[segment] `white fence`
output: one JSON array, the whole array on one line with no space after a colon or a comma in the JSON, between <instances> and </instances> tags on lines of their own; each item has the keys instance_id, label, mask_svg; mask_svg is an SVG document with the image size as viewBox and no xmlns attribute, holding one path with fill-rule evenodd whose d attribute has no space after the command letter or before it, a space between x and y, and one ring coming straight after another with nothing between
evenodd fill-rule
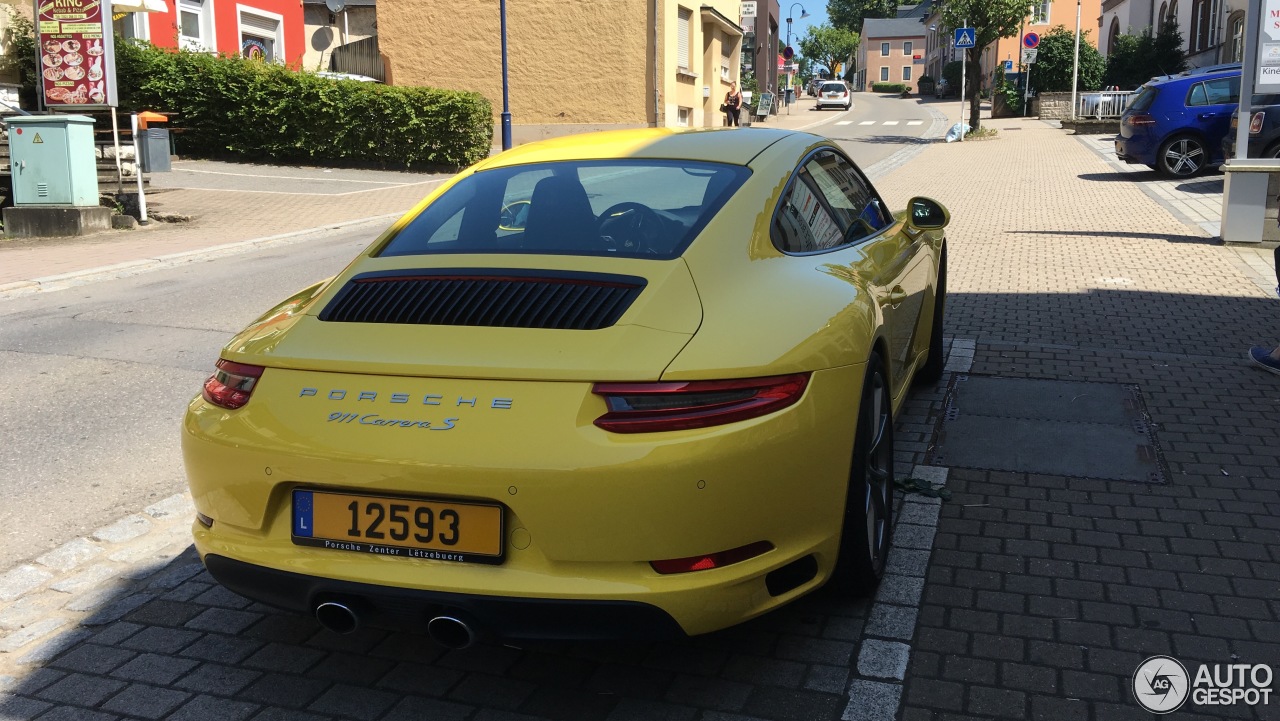
<instances>
[{"instance_id":1,"label":"white fence","mask_svg":"<svg viewBox=\"0 0 1280 721\"><path fill-rule=\"evenodd\" d=\"M1119 118L1132 101L1136 93L1127 91L1102 91L1082 94L1077 97L1076 117L1082 119L1104 119Z\"/></svg>"}]
</instances>

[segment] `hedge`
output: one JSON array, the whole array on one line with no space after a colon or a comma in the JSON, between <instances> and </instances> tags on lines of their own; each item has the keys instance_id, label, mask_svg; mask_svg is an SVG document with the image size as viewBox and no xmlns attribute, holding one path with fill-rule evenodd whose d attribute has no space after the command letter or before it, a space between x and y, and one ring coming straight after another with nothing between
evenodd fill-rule
<instances>
[{"instance_id":1,"label":"hedge","mask_svg":"<svg viewBox=\"0 0 1280 721\"><path fill-rule=\"evenodd\" d=\"M477 93L331 79L256 60L184 51L172 51L121 41L115 45L120 108L127 112L144 109L175 113L173 127L182 128L179 143L182 154L198 157L239 156L256 160L372 163L400 167L432 165L459 168L489 156L493 133L491 103ZM15 27L14 62L23 70L36 67L34 37L20 31L31 28L28 20L25 28ZM34 72L22 72L26 101L35 99Z\"/></svg>"},{"instance_id":2,"label":"hedge","mask_svg":"<svg viewBox=\"0 0 1280 721\"><path fill-rule=\"evenodd\" d=\"M123 42L116 45L117 72L121 106L128 109L151 109L176 113L175 125L183 128L182 147L185 154L212 156L230 154L279 160L356 161L408 166L423 165L467 166L489 155L494 130L490 102L477 93L330 79L255 60L183 51L177 52Z\"/></svg>"},{"instance_id":3,"label":"hedge","mask_svg":"<svg viewBox=\"0 0 1280 721\"><path fill-rule=\"evenodd\" d=\"M902 93L910 91L910 86L902 83L874 82L872 85L872 91L878 93Z\"/></svg>"}]
</instances>

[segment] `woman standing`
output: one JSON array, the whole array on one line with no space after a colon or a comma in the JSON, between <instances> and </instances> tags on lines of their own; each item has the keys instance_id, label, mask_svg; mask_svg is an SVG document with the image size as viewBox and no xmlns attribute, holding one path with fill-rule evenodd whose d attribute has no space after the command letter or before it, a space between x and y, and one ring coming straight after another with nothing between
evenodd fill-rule
<instances>
[{"instance_id":1,"label":"woman standing","mask_svg":"<svg viewBox=\"0 0 1280 721\"><path fill-rule=\"evenodd\" d=\"M726 95L722 108L726 115L726 126L740 126L739 120L742 102L742 95L735 81Z\"/></svg>"}]
</instances>

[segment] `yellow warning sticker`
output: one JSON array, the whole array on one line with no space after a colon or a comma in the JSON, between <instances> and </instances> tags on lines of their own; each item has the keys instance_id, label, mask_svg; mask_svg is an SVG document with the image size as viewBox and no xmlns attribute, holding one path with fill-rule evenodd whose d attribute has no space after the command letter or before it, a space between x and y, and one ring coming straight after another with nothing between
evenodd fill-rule
<instances>
[{"instance_id":1,"label":"yellow warning sticker","mask_svg":"<svg viewBox=\"0 0 1280 721\"><path fill-rule=\"evenodd\" d=\"M43 144L43 141L44 142L38 132L34 135L33 142L35 144Z\"/></svg>"}]
</instances>

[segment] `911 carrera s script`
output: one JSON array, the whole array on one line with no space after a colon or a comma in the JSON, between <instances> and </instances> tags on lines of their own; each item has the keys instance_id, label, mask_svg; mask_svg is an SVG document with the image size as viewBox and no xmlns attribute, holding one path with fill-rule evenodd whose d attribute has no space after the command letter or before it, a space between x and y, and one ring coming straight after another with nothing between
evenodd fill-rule
<instances>
[{"instance_id":1,"label":"911 carrera s script","mask_svg":"<svg viewBox=\"0 0 1280 721\"><path fill-rule=\"evenodd\" d=\"M362 425L385 427L416 428L437 431L452 430L459 418L454 417L446 418L438 424L428 420L414 420L387 418L383 418L377 414L368 414L335 412L328 415L328 421L335 423L348 423L357 422Z\"/></svg>"}]
</instances>

